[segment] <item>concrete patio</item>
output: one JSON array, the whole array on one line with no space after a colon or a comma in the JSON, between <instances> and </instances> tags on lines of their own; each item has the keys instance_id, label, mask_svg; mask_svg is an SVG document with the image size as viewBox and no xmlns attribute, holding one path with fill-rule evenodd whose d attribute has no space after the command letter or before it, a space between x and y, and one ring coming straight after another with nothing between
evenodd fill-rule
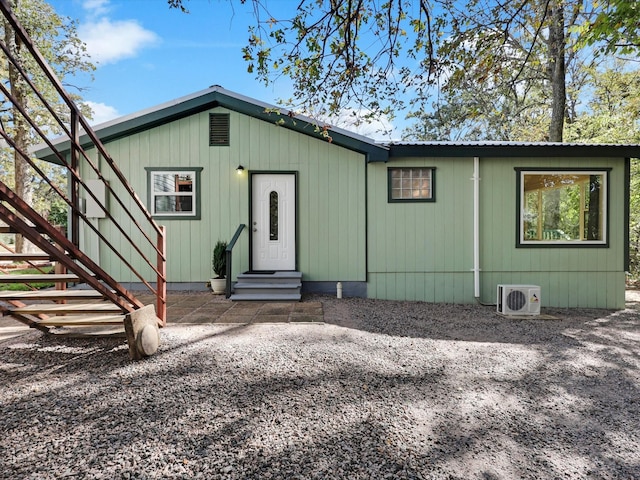
<instances>
[{"instance_id":1,"label":"concrete patio","mask_svg":"<svg viewBox=\"0 0 640 480\"><path fill-rule=\"evenodd\" d=\"M320 323L324 321L324 314L321 302L315 301L287 302L233 302L221 296L212 294L208 292L183 292L173 293L169 292L167 300L167 326L178 324L182 325L215 323L228 324L283 323ZM11 317L0 317L0 341L21 335L29 331L29 327ZM100 334L111 335L120 333L124 335L124 327L88 327L58 328L51 331L57 334ZM146 304L154 303L154 297L140 294L139 299Z\"/></svg>"},{"instance_id":2,"label":"concrete patio","mask_svg":"<svg viewBox=\"0 0 640 480\"><path fill-rule=\"evenodd\" d=\"M240 324L263 323L324 322L322 304L316 301L304 302L257 302L247 301L233 302L221 296L213 295L209 293L169 293L167 304L167 324L236 323ZM154 299L141 297L145 303L152 303Z\"/></svg>"}]
</instances>

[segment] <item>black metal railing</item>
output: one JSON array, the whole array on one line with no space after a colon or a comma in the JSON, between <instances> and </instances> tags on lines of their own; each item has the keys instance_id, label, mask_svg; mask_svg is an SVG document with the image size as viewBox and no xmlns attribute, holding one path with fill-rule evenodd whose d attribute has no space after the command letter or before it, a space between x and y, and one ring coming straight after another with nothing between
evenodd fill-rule
<instances>
[{"instance_id":1,"label":"black metal railing","mask_svg":"<svg viewBox=\"0 0 640 480\"><path fill-rule=\"evenodd\" d=\"M225 277L226 281L225 292L225 297L228 298L231 296L232 278L232 252L235 245L246 224L240 224L236 230L225 251L226 259L226 270Z\"/></svg>"}]
</instances>

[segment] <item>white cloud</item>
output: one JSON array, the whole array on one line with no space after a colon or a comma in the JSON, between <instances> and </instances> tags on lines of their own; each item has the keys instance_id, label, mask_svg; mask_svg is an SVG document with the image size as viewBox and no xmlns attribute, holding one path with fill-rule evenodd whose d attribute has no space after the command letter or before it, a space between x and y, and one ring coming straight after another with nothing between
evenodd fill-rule
<instances>
[{"instance_id":1,"label":"white cloud","mask_svg":"<svg viewBox=\"0 0 640 480\"><path fill-rule=\"evenodd\" d=\"M114 63L122 59L135 57L139 51L158 42L160 38L155 33L144 28L139 22L134 19L115 20L109 15L112 9L110 0L84 0L82 6L86 13L86 19L79 24L78 35L86 44L87 52L93 61L100 65Z\"/></svg>"},{"instance_id":2,"label":"white cloud","mask_svg":"<svg viewBox=\"0 0 640 480\"><path fill-rule=\"evenodd\" d=\"M104 15L110 11L110 7L109 2L111 0L85 0L82 5L83 9L88 11L92 16L97 16Z\"/></svg>"},{"instance_id":3,"label":"white cloud","mask_svg":"<svg viewBox=\"0 0 640 480\"><path fill-rule=\"evenodd\" d=\"M121 59L135 57L138 51L159 41L159 37L153 32L145 29L134 20L113 21L107 18L103 18L98 21L82 24L78 30L79 37L86 43L88 53L92 60L102 65L116 62Z\"/></svg>"},{"instance_id":4,"label":"white cloud","mask_svg":"<svg viewBox=\"0 0 640 480\"><path fill-rule=\"evenodd\" d=\"M96 125L111 120L120 116L120 114L114 107L98 102L87 101L83 103L85 103L90 107L93 112L93 117L91 121L91 125Z\"/></svg>"}]
</instances>

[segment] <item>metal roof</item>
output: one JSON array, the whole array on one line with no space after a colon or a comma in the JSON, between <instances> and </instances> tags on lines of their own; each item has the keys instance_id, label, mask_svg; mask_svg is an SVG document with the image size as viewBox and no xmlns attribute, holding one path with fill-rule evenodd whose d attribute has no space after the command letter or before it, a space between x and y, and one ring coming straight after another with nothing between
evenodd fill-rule
<instances>
[{"instance_id":1,"label":"metal roof","mask_svg":"<svg viewBox=\"0 0 640 480\"><path fill-rule=\"evenodd\" d=\"M487 157L540 157L544 156L581 157L627 157L640 158L640 144L573 143L545 142L498 141L392 141L392 142L379 143L389 149L391 157L441 156L450 157L470 156Z\"/></svg>"},{"instance_id":2,"label":"metal roof","mask_svg":"<svg viewBox=\"0 0 640 480\"><path fill-rule=\"evenodd\" d=\"M364 154L369 162L384 162L400 157L625 157L640 158L640 145L595 144L543 142L491 141L402 141L380 142L344 129L329 126L328 130L332 143ZM316 120L309 118L214 85L204 90L128 115L93 126L94 130L103 143L114 140L220 106L320 139L324 138L318 131ZM43 144L33 147L32 152L39 158L58 163L58 159L47 145ZM61 137L51 141L62 154L70 149L69 138ZM80 142L85 148L90 146L87 135L80 135Z\"/></svg>"},{"instance_id":3,"label":"metal roof","mask_svg":"<svg viewBox=\"0 0 640 480\"><path fill-rule=\"evenodd\" d=\"M326 139L318 131L316 120L236 93L215 85L204 90L146 109L93 126L94 131L104 144L114 140L220 106L308 135L321 139ZM386 161L388 157L388 148L367 137L337 127L327 126L332 143L367 155L368 161ZM34 147L32 151L39 158L54 162L58 161L52 150L43 143ZM70 143L68 137L58 137L51 142L62 153L70 150ZM80 134L80 142L83 148L90 146L88 136Z\"/></svg>"}]
</instances>

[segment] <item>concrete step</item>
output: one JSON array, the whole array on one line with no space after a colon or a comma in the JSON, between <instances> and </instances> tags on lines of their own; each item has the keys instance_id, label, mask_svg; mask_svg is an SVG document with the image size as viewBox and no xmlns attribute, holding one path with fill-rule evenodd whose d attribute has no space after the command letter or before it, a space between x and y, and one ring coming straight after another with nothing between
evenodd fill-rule
<instances>
[{"instance_id":1,"label":"concrete step","mask_svg":"<svg viewBox=\"0 0 640 480\"><path fill-rule=\"evenodd\" d=\"M244 281L235 284L234 291L239 294L299 294L302 285L300 282L296 283L256 283Z\"/></svg>"},{"instance_id":2,"label":"concrete step","mask_svg":"<svg viewBox=\"0 0 640 480\"><path fill-rule=\"evenodd\" d=\"M238 283L265 283L269 284L278 283L292 283L301 282L302 276L302 272L292 271L276 271L278 272L260 273L251 272L239 274L237 278Z\"/></svg>"},{"instance_id":3,"label":"concrete step","mask_svg":"<svg viewBox=\"0 0 640 480\"><path fill-rule=\"evenodd\" d=\"M229 298L233 301L301 301L302 273L297 271L277 271L275 272L248 272L238 275L237 282L234 287L234 294Z\"/></svg>"},{"instance_id":4,"label":"concrete step","mask_svg":"<svg viewBox=\"0 0 640 480\"><path fill-rule=\"evenodd\" d=\"M278 294L274 293L266 294L254 293L256 294L235 294L231 295L230 300L235 301L261 301L266 302L271 301L278 302L295 301L297 302L301 300L301 294Z\"/></svg>"}]
</instances>

